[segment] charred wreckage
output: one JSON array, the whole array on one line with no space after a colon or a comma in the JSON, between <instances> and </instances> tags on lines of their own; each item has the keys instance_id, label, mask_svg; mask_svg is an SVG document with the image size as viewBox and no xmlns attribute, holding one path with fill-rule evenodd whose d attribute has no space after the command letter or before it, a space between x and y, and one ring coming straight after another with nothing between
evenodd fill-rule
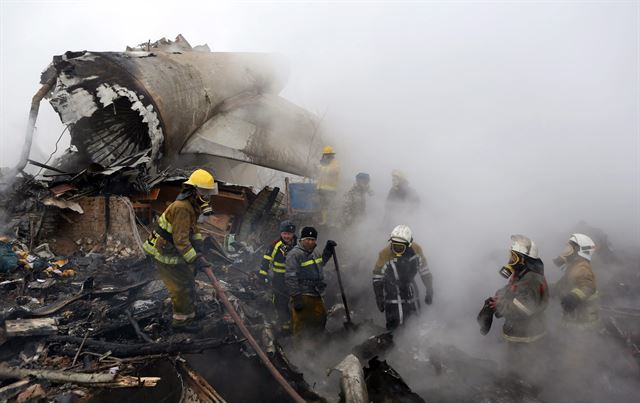
<instances>
[{"instance_id":1,"label":"charred wreckage","mask_svg":"<svg viewBox=\"0 0 640 403\"><path fill-rule=\"evenodd\" d=\"M211 52L206 45L193 47L180 35L173 41L163 39L118 52L68 52L54 58L41 77L42 88L33 98L24 150L17 168L2 178L5 229L0 244L0 401L167 401L184 402L269 401L424 402L388 363L376 358L394 346L392 336L371 324L334 370L341 372L340 396L323 396L288 359L272 327L270 314L262 310L267 293L248 276L263 255L259 249L276 230L279 221L291 216L289 193L277 187L254 188L234 183L255 183L258 170L266 168L303 177L313 176L312 158L322 147L318 118L278 95L287 80L283 61L273 54ZM211 166L219 183L219 193L211 198L217 214L200 221L209 259L217 265L216 278L197 277L197 318L206 328L197 335L170 333L170 306L167 293L145 256L142 245L158 215L175 199L192 167ZM71 136L71 147L51 164L28 159L40 101L47 98ZM428 359L416 362L416 371L422 371L426 362L434 373L461 371L496 372L492 364L468 357L451 347L430 350ZM462 401L473 395L475 400L529 396L537 402L533 389L497 383L490 390L468 385L466 391L438 397L438 401ZM620 324L613 322L621 340L637 354L638 336ZM41 169L35 176L24 171L28 163ZM621 310L619 317L638 314Z\"/></svg>"}]
</instances>

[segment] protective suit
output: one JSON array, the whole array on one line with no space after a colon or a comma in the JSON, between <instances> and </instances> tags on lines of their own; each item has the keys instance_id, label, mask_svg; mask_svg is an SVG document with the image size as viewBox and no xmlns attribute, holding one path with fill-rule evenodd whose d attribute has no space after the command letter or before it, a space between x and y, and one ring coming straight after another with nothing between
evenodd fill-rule
<instances>
[{"instance_id":1,"label":"protective suit","mask_svg":"<svg viewBox=\"0 0 640 403\"><path fill-rule=\"evenodd\" d=\"M145 252L153 258L159 275L170 294L173 306L173 319L172 326L177 327L184 327L189 325L195 317L195 275L197 270L210 265L203 256L203 237L197 226L197 218L203 210L211 210L208 201L209 196L216 188L212 176L203 170L196 170L184 184L183 191L173 203L167 207L158 220L158 226L143 245Z\"/></svg>"},{"instance_id":2,"label":"protective suit","mask_svg":"<svg viewBox=\"0 0 640 403\"><path fill-rule=\"evenodd\" d=\"M415 276L419 273L426 290L425 303L431 304L433 296L432 276L421 247L413 240L410 228L401 224L393 230L389 245L380 251L373 270L373 287L377 305L380 312L385 312L386 328L392 330L405 323L406 319L420 310L419 292L415 282Z\"/></svg>"},{"instance_id":3,"label":"protective suit","mask_svg":"<svg viewBox=\"0 0 640 403\"><path fill-rule=\"evenodd\" d=\"M563 254L554 259L554 263L564 269L563 277L553 286L553 293L560 298L563 309L563 324L568 327L578 329L589 329L598 327L600 321L599 312L599 302L594 273L591 266L591 258L596 246L588 236L581 234L572 234Z\"/></svg>"},{"instance_id":4,"label":"protective suit","mask_svg":"<svg viewBox=\"0 0 640 403\"><path fill-rule=\"evenodd\" d=\"M546 323L544 313L548 305L549 294L548 287L544 274L544 266L539 257L537 247L533 241L522 235L512 235L511 256L508 264L501 268L500 273L504 277L508 277L508 284L497 291L494 297L490 298L489 304L494 309L496 318L504 318L503 337L508 343L506 365L508 369L530 379L537 379L543 369L541 363L545 361L540 358L540 341L546 334Z\"/></svg>"},{"instance_id":5,"label":"protective suit","mask_svg":"<svg viewBox=\"0 0 640 403\"><path fill-rule=\"evenodd\" d=\"M316 187L321 214L321 225L326 225L329 220L329 215L335 201L340 175L340 165L331 146L325 146L323 150Z\"/></svg>"}]
</instances>

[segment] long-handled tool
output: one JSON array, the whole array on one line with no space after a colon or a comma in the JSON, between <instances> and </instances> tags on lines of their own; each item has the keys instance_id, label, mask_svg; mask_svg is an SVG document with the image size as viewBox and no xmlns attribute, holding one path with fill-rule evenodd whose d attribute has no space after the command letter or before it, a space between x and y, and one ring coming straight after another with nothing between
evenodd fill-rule
<instances>
[{"instance_id":1,"label":"long-handled tool","mask_svg":"<svg viewBox=\"0 0 640 403\"><path fill-rule=\"evenodd\" d=\"M338 283L340 290L343 303L345 310L346 321L344 324L347 329L353 328L354 326L351 320L350 312L347 301L346 295L343 287L336 251L334 246L333 251L333 255L332 253L335 268L337 276Z\"/></svg>"},{"instance_id":2,"label":"long-handled tool","mask_svg":"<svg viewBox=\"0 0 640 403\"><path fill-rule=\"evenodd\" d=\"M211 282L216 292L217 297L221 300L223 304L242 333L254 350L275 379L285 390L290 397L297 403L304 403L305 401L278 371L257 343L228 299L224 290L220 285L211 268L212 267L205 267L204 271Z\"/></svg>"}]
</instances>

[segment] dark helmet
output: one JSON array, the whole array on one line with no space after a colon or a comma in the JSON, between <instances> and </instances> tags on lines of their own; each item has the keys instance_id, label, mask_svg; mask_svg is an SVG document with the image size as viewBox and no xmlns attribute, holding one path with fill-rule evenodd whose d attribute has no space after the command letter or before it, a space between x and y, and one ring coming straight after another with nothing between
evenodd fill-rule
<instances>
[{"instance_id":1,"label":"dark helmet","mask_svg":"<svg viewBox=\"0 0 640 403\"><path fill-rule=\"evenodd\" d=\"M280 232L284 232L295 233L296 229L296 226L290 220L286 220L281 222L279 228Z\"/></svg>"},{"instance_id":2,"label":"dark helmet","mask_svg":"<svg viewBox=\"0 0 640 403\"><path fill-rule=\"evenodd\" d=\"M317 230L313 227L304 227L301 232L300 240L301 239L310 238L317 239L318 234Z\"/></svg>"},{"instance_id":3,"label":"dark helmet","mask_svg":"<svg viewBox=\"0 0 640 403\"><path fill-rule=\"evenodd\" d=\"M367 173L361 172L356 175L356 181L364 182L366 183L370 182L370 175Z\"/></svg>"}]
</instances>

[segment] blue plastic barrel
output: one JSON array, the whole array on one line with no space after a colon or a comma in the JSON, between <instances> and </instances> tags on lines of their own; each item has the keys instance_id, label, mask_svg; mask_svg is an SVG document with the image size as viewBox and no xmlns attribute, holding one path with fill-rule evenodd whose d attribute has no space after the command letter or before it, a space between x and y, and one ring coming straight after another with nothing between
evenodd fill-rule
<instances>
[{"instance_id":1,"label":"blue plastic barrel","mask_svg":"<svg viewBox=\"0 0 640 403\"><path fill-rule=\"evenodd\" d=\"M313 183L289 183L289 191L290 205L292 209L298 212L314 212L318 211L318 204L316 194L316 185Z\"/></svg>"}]
</instances>

